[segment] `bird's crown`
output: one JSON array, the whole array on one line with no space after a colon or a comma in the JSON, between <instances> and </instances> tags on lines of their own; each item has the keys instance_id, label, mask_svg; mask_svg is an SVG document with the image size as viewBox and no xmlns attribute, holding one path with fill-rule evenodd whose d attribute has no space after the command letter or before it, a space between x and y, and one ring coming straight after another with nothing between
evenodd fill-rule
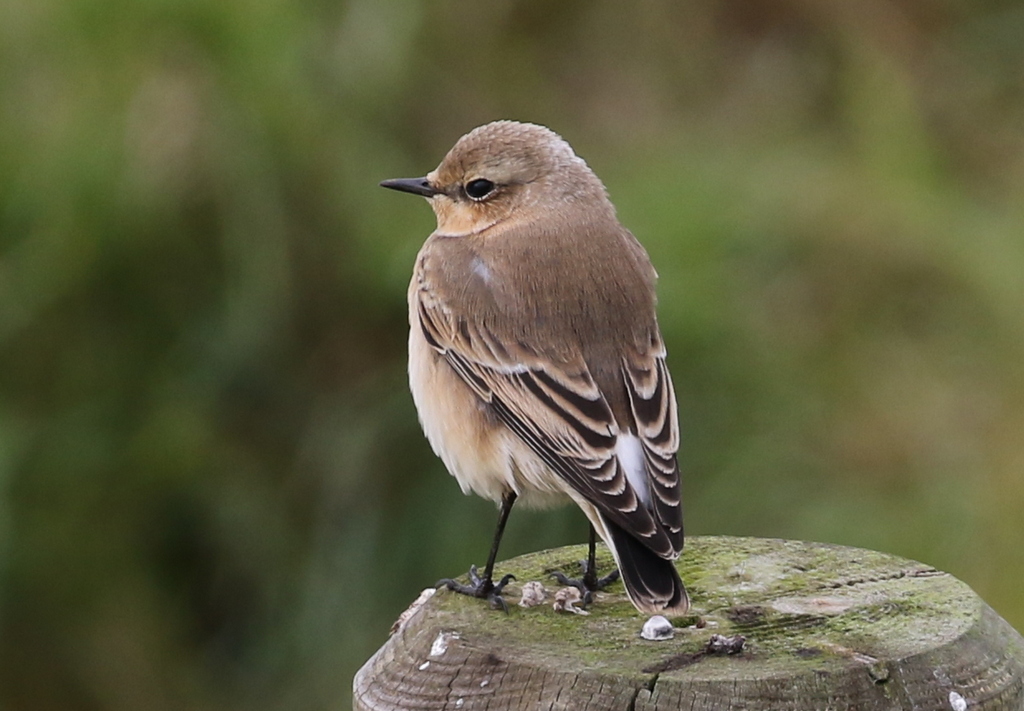
<instances>
[{"instance_id":1,"label":"bird's crown","mask_svg":"<svg viewBox=\"0 0 1024 711\"><path fill-rule=\"evenodd\" d=\"M570 167L585 167L585 163L577 157L569 144L552 130L540 125L503 120L480 126L459 139L445 157L435 173L439 184L444 185L473 178L476 172L497 184L523 184Z\"/></svg>"}]
</instances>

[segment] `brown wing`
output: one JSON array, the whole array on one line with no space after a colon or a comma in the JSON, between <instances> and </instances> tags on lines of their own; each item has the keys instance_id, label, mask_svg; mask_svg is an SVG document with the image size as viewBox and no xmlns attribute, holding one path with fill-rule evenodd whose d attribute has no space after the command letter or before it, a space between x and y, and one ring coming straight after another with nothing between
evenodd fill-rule
<instances>
[{"instance_id":1,"label":"brown wing","mask_svg":"<svg viewBox=\"0 0 1024 711\"><path fill-rule=\"evenodd\" d=\"M671 379L665 360L665 352L659 341L657 351L645 355L633 354L632 358L623 358L623 373L630 405L638 435L642 443L651 494L652 507L669 538L676 554L681 552L683 544L683 528L680 481L677 454L679 443L677 404Z\"/></svg>"},{"instance_id":2,"label":"brown wing","mask_svg":"<svg viewBox=\"0 0 1024 711\"><path fill-rule=\"evenodd\" d=\"M623 364L623 377L643 445L652 491L653 511L645 507L627 479L614 450L621 429L582 357L557 364L527 343L503 343L481 325L455 315L429 291L420 289L416 296L419 325L427 341L484 402L488 402L497 416L551 469L606 516L662 558L675 558L682 546L682 531L675 449L678 443L674 398L663 356L637 354Z\"/></svg>"}]
</instances>

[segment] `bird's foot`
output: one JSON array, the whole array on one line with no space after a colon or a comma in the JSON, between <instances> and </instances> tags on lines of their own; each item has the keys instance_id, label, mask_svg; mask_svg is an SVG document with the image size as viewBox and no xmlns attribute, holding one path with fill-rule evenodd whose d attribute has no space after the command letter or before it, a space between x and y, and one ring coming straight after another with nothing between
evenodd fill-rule
<instances>
[{"instance_id":1,"label":"bird's foot","mask_svg":"<svg viewBox=\"0 0 1024 711\"><path fill-rule=\"evenodd\" d=\"M501 609L508 613L508 606L501 594L506 585L516 577L511 574L505 574L496 585L489 575L480 576L474 564L469 571L469 585L463 584L453 579L443 579L437 582L435 587L439 588L443 586L452 591L461 594L488 600L492 608Z\"/></svg>"},{"instance_id":2,"label":"bird's foot","mask_svg":"<svg viewBox=\"0 0 1024 711\"><path fill-rule=\"evenodd\" d=\"M593 594L604 589L619 579L620 575L619 569L615 569L606 576L598 578L596 572L596 564L592 565L587 559L579 561L583 576L579 578L570 578L559 571L554 571L550 574L562 585L574 587L580 591L584 608L593 601Z\"/></svg>"}]
</instances>

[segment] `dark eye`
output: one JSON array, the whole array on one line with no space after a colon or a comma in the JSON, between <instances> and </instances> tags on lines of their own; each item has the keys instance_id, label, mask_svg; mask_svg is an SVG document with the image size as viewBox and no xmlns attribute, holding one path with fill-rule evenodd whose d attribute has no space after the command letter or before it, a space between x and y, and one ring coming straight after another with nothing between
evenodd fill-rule
<instances>
[{"instance_id":1,"label":"dark eye","mask_svg":"<svg viewBox=\"0 0 1024 711\"><path fill-rule=\"evenodd\" d=\"M477 200L484 198L494 190L495 185L492 181L485 179L480 178L469 181L465 186L465 193L471 198Z\"/></svg>"}]
</instances>

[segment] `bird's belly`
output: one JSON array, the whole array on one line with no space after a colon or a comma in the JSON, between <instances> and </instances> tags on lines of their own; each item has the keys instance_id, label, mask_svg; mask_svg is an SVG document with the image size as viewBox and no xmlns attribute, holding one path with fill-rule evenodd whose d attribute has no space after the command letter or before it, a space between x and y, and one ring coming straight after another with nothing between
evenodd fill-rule
<instances>
[{"instance_id":1,"label":"bird's belly","mask_svg":"<svg viewBox=\"0 0 1024 711\"><path fill-rule=\"evenodd\" d=\"M409 373L410 387L421 425L432 448L458 482L464 493L474 493L484 498L498 502L510 491L515 491L524 506L542 508L567 502L567 484L539 459L516 435L497 419L489 405L481 400L461 379L442 357L427 343L418 327L414 326L410 331L409 348Z\"/></svg>"}]
</instances>

